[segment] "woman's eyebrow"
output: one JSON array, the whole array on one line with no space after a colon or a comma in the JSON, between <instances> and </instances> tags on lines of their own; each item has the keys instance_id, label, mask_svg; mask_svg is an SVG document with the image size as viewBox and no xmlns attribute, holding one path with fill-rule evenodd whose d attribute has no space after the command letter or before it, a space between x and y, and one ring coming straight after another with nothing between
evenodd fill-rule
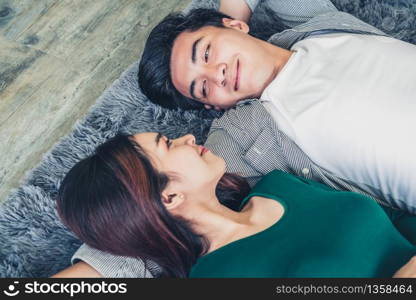
<instances>
[{"instance_id":1,"label":"woman's eyebrow","mask_svg":"<svg viewBox=\"0 0 416 300\"><path fill-rule=\"evenodd\" d=\"M155 141L157 147L159 143L159 142L162 137L162 135L159 131L159 134L158 132L155 138Z\"/></svg>"}]
</instances>

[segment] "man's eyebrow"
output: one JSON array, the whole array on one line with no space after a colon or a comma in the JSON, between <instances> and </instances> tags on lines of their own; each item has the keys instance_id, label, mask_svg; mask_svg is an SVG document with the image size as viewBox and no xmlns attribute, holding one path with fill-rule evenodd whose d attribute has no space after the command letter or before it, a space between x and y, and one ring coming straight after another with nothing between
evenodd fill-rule
<instances>
[{"instance_id":1,"label":"man's eyebrow","mask_svg":"<svg viewBox=\"0 0 416 300\"><path fill-rule=\"evenodd\" d=\"M159 143L159 142L162 137L162 135L159 131L159 134L158 132L155 138L155 141L157 147Z\"/></svg>"},{"instance_id":2,"label":"man's eyebrow","mask_svg":"<svg viewBox=\"0 0 416 300\"><path fill-rule=\"evenodd\" d=\"M192 46L192 62L195 63L196 61L196 56L198 43L204 38L202 37L200 38L195 41L194 42Z\"/></svg>"},{"instance_id":3,"label":"man's eyebrow","mask_svg":"<svg viewBox=\"0 0 416 300\"><path fill-rule=\"evenodd\" d=\"M192 53L191 57L192 63L196 64L196 59L197 49L199 42L205 37L201 37L195 41L194 42L192 46ZM191 83L189 90L189 92L191 96L193 99L197 99L194 92L195 88L195 85L196 83L194 79Z\"/></svg>"},{"instance_id":4,"label":"man's eyebrow","mask_svg":"<svg viewBox=\"0 0 416 300\"><path fill-rule=\"evenodd\" d=\"M190 91L190 94L193 99L197 99L197 98L194 93L195 87L195 83L196 83L194 79L191 83L189 93Z\"/></svg>"}]
</instances>

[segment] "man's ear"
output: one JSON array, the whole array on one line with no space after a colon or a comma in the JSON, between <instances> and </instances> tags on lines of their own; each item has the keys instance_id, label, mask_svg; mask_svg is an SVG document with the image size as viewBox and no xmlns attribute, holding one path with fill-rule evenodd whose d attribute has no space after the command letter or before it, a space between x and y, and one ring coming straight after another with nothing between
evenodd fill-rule
<instances>
[{"instance_id":1,"label":"man's ear","mask_svg":"<svg viewBox=\"0 0 416 300\"><path fill-rule=\"evenodd\" d=\"M178 207L184 202L185 198L185 197L183 194L179 193L170 193L166 191L162 193L162 201L165 206L167 210L173 210Z\"/></svg>"},{"instance_id":2,"label":"man's ear","mask_svg":"<svg viewBox=\"0 0 416 300\"><path fill-rule=\"evenodd\" d=\"M249 32L249 28L248 24L244 22L244 21L227 18L223 18L222 21L224 26L228 28L234 29L247 33Z\"/></svg>"}]
</instances>

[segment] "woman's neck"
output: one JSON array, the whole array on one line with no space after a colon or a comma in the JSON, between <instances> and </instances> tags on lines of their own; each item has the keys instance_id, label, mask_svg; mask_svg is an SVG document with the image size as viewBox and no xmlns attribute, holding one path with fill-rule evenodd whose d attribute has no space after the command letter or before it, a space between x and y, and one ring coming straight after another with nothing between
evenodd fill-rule
<instances>
[{"instance_id":1,"label":"woman's neck","mask_svg":"<svg viewBox=\"0 0 416 300\"><path fill-rule=\"evenodd\" d=\"M215 200L201 202L204 203L209 203L210 205L199 206L193 209L191 215L186 217L186 219L190 220L193 228L197 233L202 235L209 241L210 247L208 253L235 240L242 236L253 227L253 206L251 202L248 203L241 212L237 212L230 209L223 205L217 199Z\"/></svg>"},{"instance_id":2,"label":"woman's neck","mask_svg":"<svg viewBox=\"0 0 416 300\"><path fill-rule=\"evenodd\" d=\"M203 201L204 205L195 207L191 210L188 210L193 213L186 218L191 221L193 230L207 239L209 243L208 253L213 251L232 242L249 236L255 234L268 228L280 220L284 213L284 206L275 200L258 196L253 196L247 203L241 211L237 212L230 209L219 203L218 198L213 201Z\"/></svg>"}]
</instances>

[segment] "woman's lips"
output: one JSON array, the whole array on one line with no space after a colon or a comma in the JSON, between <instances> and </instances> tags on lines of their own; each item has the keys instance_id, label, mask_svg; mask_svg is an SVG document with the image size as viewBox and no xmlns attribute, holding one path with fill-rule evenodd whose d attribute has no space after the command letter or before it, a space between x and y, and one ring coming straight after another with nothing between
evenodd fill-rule
<instances>
[{"instance_id":1,"label":"woman's lips","mask_svg":"<svg viewBox=\"0 0 416 300\"><path fill-rule=\"evenodd\" d=\"M201 149L200 155L202 156L207 152L210 150L204 147L205 146L200 146L200 151Z\"/></svg>"}]
</instances>

